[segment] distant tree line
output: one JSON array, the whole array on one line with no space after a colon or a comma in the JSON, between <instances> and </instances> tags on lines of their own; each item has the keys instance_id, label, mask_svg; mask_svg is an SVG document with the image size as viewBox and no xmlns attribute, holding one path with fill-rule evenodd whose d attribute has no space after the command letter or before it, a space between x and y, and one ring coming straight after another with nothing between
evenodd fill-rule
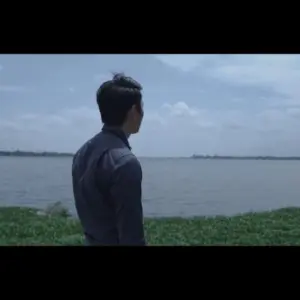
<instances>
[{"instance_id":1,"label":"distant tree line","mask_svg":"<svg viewBox=\"0 0 300 300\"><path fill-rule=\"evenodd\" d=\"M275 156L231 156L213 155L214 156L208 155L198 155L194 154L191 158L196 159L223 159L242 160L300 160L300 157L294 156L287 157Z\"/></svg>"},{"instance_id":2,"label":"distant tree line","mask_svg":"<svg viewBox=\"0 0 300 300\"><path fill-rule=\"evenodd\" d=\"M69 153L51 152L41 152L23 151L18 150L16 151L0 151L0 156L8 156L27 157L71 157L75 154Z\"/></svg>"}]
</instances>

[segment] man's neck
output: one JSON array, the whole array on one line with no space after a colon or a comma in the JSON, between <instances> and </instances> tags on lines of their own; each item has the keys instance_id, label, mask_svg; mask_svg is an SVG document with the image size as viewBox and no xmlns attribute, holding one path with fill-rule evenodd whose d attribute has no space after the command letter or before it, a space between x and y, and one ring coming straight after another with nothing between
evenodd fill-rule
<instances>
[{"instance_id":1,"label":"man's neck","mask_svg":"<svg viewBox=\"0 0 300 300\"><path fill-rule=\"evenodd\" d=\"M121 127L111 126L105 125L104 124L103 129L114 131L116 132L120 132L124 133L127 138L131 137L130 136L130 133L127 132L125 128Z\"/></svg>"},{"instance_id":2,"label":"man's neck","mask_svg":"<svg viewBox=\"0 0 300 300\"><path fill-rule=\"evenodd\" d=\"M102 129L104 131L109 131L117 135L122 138L122 135L126 140L126 142L130 148L130 146L128 140L130 136L130 133L126 132L126 129L122 127L120 127L104 125Z\"/></svg>"}]
</instances>

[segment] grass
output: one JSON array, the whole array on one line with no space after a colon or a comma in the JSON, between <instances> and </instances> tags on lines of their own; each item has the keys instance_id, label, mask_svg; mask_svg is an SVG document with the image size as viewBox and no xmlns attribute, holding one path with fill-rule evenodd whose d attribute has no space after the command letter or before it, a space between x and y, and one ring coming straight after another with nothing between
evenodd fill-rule
<instances>
[{"instance_id":1,"label":"grass","mask_svg":"<svg viewBox=\"0 0 300 300\"><path fill-rule=\"evenodd\" d=\"M260 213L252 213L230 217L224 217L206 218L202 217L189 219L177 218L145 219L145 224L146 236L148 244L153 245L300 245L300 208L285 208L283 209ZM57 203L43 212L32 208L8 207L0 207L0 245L82 245L83 241L82 230L78 220L69 217L68 212Z\"/></svg>"}]
</instances>

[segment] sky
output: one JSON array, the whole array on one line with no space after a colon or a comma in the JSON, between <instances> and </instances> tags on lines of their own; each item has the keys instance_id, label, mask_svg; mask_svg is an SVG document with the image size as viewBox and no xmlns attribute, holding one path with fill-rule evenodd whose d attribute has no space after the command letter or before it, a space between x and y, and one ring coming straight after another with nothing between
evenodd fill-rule
<instances>
[{"instance_id":1,"label":"sky","mask_svg":"<svg viewBox=\"0 0 300 300\"><path fill-rule=\"evenodd\" d=\"M274 155L287 156L300 155L300 55L273 55L269 54L241 55L210 55L145 55L6 55L0 54L0 148L4 150L21 150L75 152L84 142L101 130L102 125L96 102L96 91L102 82L111 78L111 72L124 72L127 76L131 76L142 84L145 109L145 116L140 132L130 137L130 142L133 152L139 156L190 156L194 154L227 155Z\"/></svg>"}]
</instances>

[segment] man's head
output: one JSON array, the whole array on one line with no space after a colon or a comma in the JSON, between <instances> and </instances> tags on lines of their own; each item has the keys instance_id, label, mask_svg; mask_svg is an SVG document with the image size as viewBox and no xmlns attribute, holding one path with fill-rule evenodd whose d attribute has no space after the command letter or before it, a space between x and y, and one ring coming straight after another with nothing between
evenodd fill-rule
<instances>
[{"instance_id":1,"label":"man's head","mask_svg":"<svg viewBox=\"0 0 300 300\"><path fill-rule=\"evenodd\" d=\"M133 134L138 132L144 115L143 107L142 94L141 95L142 86L137 82L131 78L127 77L123 74L115 74L112 80L104 82L97 91L97 103L100 111L102 122L108 126L121 128L128 134Z\"/></svg>"}]
</instances>

